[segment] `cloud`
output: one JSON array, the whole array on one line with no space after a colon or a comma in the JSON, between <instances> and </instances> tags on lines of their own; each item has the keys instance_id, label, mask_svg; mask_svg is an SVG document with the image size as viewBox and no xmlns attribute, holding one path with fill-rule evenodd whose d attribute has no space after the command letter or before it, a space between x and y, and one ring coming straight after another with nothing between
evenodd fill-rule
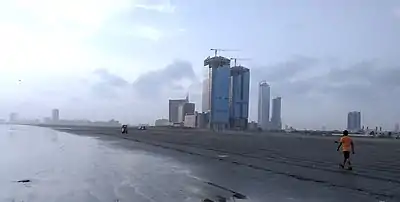
<instances>
[{"instance_id":1,"label":"cloud","mask_svg":"<svg viewBox=\"0 0 400 202\"><path fill-rule=\"evenodd\" d=\"M397 9L394 9L393 13L396 18L400 18L400 8L395 8Z\"/></svg>"},{"instance_id":2,"label":"cloud","mask_svg":"<svg viewBox=\"0 0 400 202\"><path fill-rule=\"evenodd\" d=\"M163 1L157 4L139 4L135 5L136 8L148 10L152 10L164 13L174 13L176 8L177 7L173 6L169 0L165 0L167 1Z\"/></svg>"},{"instance_id":3,"label":"cloud","mask_svg":"<svg viewBox=\"0 0 400 202\"><path fill-rule=\"evenodd\" d=\"M120 120L125 123L152 123L156 118L168 117L168 98L183 98L189 91L194 90L198 81L192 67L191 63L184 61L178 60L156 71L152 71L139 76L135 81L131 82L125 79L120 75L111 71L113 69L101 68L97 69L82 79L75 79L67 78L62 81L56 81L62 78L53 78L52 83L47 82L49 86L36 91L30 95L24 93L25 98L14 102L15 104L9 103L6 105L19 110L28 110L30 114L42 115L46 115L51 108L56 107L62 111L63 118L70 118L108 120L112 118ZM199 99L197 92L192 92L193 98ZM32 110L30 106L39 106ZM23 115L30 115L26 113Z\"/></svg>"},{"instance_id":4,"label":"cloud","mask_svg":"<svg viewBox=\"0 0 400 202\"><path fill-rule=\"evenodd\" d=\"M75 27L83 28L98 29L102 24L105 21L117 13L132 6L134 2L126 0L115 0L117 1L109 0L61 0L57 1L47 0L38 0L34 1L26 0L17 0L13 1L12 8L23 10L24 15L28 15L34 18L39 22L56 27L67 26L70 28Z\"/></svg>"},{"instance_id":5,"label":"cloud","mask_svg":"<svg viewBox=\"0 0 400 202\"><path fill-rule=\"evenodd\" d=\"M127 81L121 77L118 76L111 73L106 69L102 68L103 69L97 69L93 72L100 77L101 81L101 83L103 83L109 86L120 87L126 86L129 85L128 81Z\"/></svg>"},{"instance_id":6,"label":"cloud","mask_svg":"<svg viewBox=\"0 0 400 202\"><path fill-rule=\"evenodd\" d=\"M158 98L162 97L167 98L171 96L182 94L181 96L184 95L189 86L197 80L191 64L189 62L181 61L176 61L171 64L160 70L149 72L139 77L133 84L133 86L137 93L147 99Z\"/></svg>"},{"instance_id":7,"label":"cloud","mask_svg":"<svg viewBox=\"0 0 400 202\"><path fill-rule=\"evenodd\" d=\"M161 29L157 27L146 25L139 25L135 26L130 30L126 32L126 35L148 40L157 42L161 39L177 37L181 36L182 34L186 32L186 30L182 28L176 29Z\"/></svg>"},{"instance_id":8,"label":"cloud","mask_svg":"<svg viewBox=\"0 0 400 202\"><path fill-rule=\"evenodd\" d=\"M323 124L329 128L341 128L345 126L347 112L353 110L361 110L363 115L363 121L365 125L384 124L383 126L390 127L392 121L400 118L395 112L400 109L396 102L400 97L400 82L396 77L400 72L399 66L387 66L376 60L367 60L347 66L338 66L335 60L327 60L301 56L297 56L287 61L267 66L251 69L252 82L251 89L251 116L253 120L257 115L258 81L265 79L271 84L272 96L283 96L282 115L284 123L299 128L320 128ZM118 102L120 106L129 106L131 110L135 112L135 120L150 121L168 114L167 99L172 98L183 98L189 91L191 99L197 104L197 110L201 109L201 96L202 84L196 76L190 63L185 61L176 61L161 69L141 75L131 83L121 77L103 69L96 70L94 73L99 79L96 83L92 84L91 91L99 97L103 105L113 105ZM321 71L322 67L326 67Z\"/></svg>"},{"instance_id":9,"label":"cloud","mask_svg":"<svg viewBox=\"0 0 400 202\"><path fill-rule=\"evenodd\" d=\"M12 73L31 75L44 76L69 73L73 74L82 73L84 69L91 69L99 63L99 49L94 50L85 41L96 33L108 22L112 21L117 16L133 7L136 1L122 0L84 0L80 1L76 0L61 0L57 1L45 0L30 1L28 0L17 0L15 1L0 1L0 27L3 31L0 34L0 52L2 52L0 59L0 65Z\"/></svg>"},{"instance_id":10,"label":"cloud","mask_svg":"<svg viewBox=\"0 0 400 202\"><path fill-rule=\"evenodd\" d=\"M397 77L400 73L400 65L387 65L378 60L366 60L349 65L335 65L336 61L301 56L297 56L287 61L266 66L251 68L251 78L252 82L250 104L251 109L250 114L252 121L257 117L258 81L266 79L271 85L272 96L282 96L282 117L284 123L299 128L320 128L323 124L329 128L345 128L347 112L353 110L361 110L363 118L363 124L373 127L380 125L387 128L392 126L400 117L398 113L400 106L396 103L400 98L400 81ZM13 103L6 103L7 109L25 109L34 114L41 114L54 107L58 107L62 110L65 117L74 118L119 119L124 122L136 123L143 122L153 123L154 119L168 116L168 98L183 98L189 91L191 100L197 104L197 109L201 110L201 83L194 73L192 64L186 61L177 60L163 68L140 75L132 82L125 79L110 69L102 68L93 71L91 75L82 79L67 77L61 82L56 78L46 80L47 88L39 84L35 86L28 79L23 82L27 84L19 87L19 91L14 91ZM18 93L25 97L17 97ZM30 106L37 106L34 110Z\"/></svg>"},{"instance_id":11,"label":"cloud","mask_svg":"<svg viewBox=\"0 0 400 202\"><path fill-rule=\"evenodd\" d=\"M129 86L129 82L117 75L110 73L108 69L100 68L102 69L97 69L93 72L98 78L97 83L96 81L93 85L92 83L91 89L94 95L97 97L104 99L117 99L122 95L125 93L125 89Z\"/></svg>"},{"instance_id":12,"label":"cloud","mask_svg":"<svg viewBox=\"0 0 400 202\"><path fill-rule=\"evenodd\" d=\"M307 81L314 84L311 89L316 90L325 95L331 95L329 94L339 95L336 93L353 94L359 96L357 92L361 90L365 93L364 98L373 95L384 95L388 96L393 91L400 87L400 81L396 77L400 72L400 66L386 66L374 61L363 61L344 68L334 68L325 74L313 78ZM352 96L348 98L355 97L356 96Z\"/></svg>"},{"instance_id":13,"label":"cloud","mask_svg":"<svg viewBox=\"0 0 400 202\"><path fill-rule=\"evenodd\" d=\"M108 117L104 114L113 114L112 118L117 118L134 123L145 122L152 123L155 119L168 116L168 98L183 98L188 92L194 90L191 94L194 99L199 100L198 81L192 67L191 63L184 61L177 60L163 68L156 71L152 71L139 76L135 81L131 82L127 81L121 76L113 73L109 70L103 68L95 70L89 78L90 82L85 82L86 88L89 88L89 92L79 97L80 106L87 106L87 109L81 109L80 114L86 111L92 115L95 113L97 117ZM70 96L68 108L75 109L79 108L76 104L76 96ZM101 112L95 112L96 109L102 109ZM85 86L80 87L85 89Z\"/></svg>"},{"instance_id":14,"label":"cloud","mask_svg":"<svg viewBox=\"0 0 400 202\"><path fill-rule=\"evenodd\" d=\"M161 39L163 37L163 33L161 30L154 27L149 26L145 26L141 25L142 26L136 26L133 30L128 32L127 34L131 36L140 37L138 38L148 39L153 41L157 41Z\"/></svg>"},{"instance_id":15,"label":"cloud","mask_svg":"<svg viewBox=\"0 0 400 202\"><path fill-rule=\"evenodd\" d=\"M268 66L264 66L254 69L252 75L254 75L256 81L263 80L268 80L269 82L280 81L284 79L291 79L302 74L309 69L314 68L317 64L318 60L309 57L301 56L297 56L287 61L272 65Z\"/></svg>"},{"instance_id":16,"label":"cloud","mask_svg":"<svg viewBox=\"0 0 400 202\"><path fill-rule=\"evenodd\" d=\"M384 64L380 61L376 60L367 60L343 67L332 65L320 72L320 67L329 66L325 61L321 59L302 57L302 59L291 60L268 67L252 69L253 83L252 88L252 114L257 115L257 94L258 90L257 82L265 78L271 85L272 95L279 95L283 97L283 116L284 122L299 127L319 128L317 124L327 124L335 128L343 128L345 124L347 112L353 110L361 110L363 114L364 124L382 124L389 128L400 116L394 112L400 110L397 102L400 98L400 81L397 77L400 73L400 66L396 65L392 66ZM303 75L313 74L313 76L306 77ZM314 73L319 71L319 75Z\"/></svg>"}]
</instances>

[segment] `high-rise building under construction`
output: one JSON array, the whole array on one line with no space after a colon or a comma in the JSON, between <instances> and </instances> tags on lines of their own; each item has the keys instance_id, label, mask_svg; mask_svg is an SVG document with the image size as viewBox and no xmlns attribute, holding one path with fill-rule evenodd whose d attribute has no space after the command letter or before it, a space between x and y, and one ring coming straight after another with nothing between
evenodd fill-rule
<instances>
[{"instance_id":1,"label":"high-rise building under construction","mask_svg":"<svg viewBox=\"0 0 400 202\"><path fill-rule=\"evenodd\" d=\"M250 73L249 69L242 66L236 66L231 68L230 81L229 103L230 111L230 127L232 128L243 129L241 130L247 129L248 120L249 112L249 100L250 78Z\"/></svg>"},{"instance_id":2,"label":"high-rise building under construction","mask_svg":"<svg viewBox=\"0 0 400 202\"><path fill-rule=\"evenodd\" d=\"M230 59L224 57L218 56L208 57L204 60L204 64L207 68L207 72L206 77L203 84L203 98L202 104L203 112L209 112L209 128L216 130L221 130L229 128L229 105L230 77L231 73L230 64Z\"/></svg>"}]
</instances>

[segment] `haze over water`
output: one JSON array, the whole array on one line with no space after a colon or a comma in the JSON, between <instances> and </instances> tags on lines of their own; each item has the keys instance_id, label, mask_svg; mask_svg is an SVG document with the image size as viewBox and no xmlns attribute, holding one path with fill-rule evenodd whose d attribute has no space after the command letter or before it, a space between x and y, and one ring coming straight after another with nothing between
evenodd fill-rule
<instances>
[{"instance_id":1,"label":"haze over water","mask_svg":"<svg viewBox=\"0 0 400 202\"><path fill-rule=\"evenodd\" d=\"M187 170L183 169L179 164L168 158L163 158L151 155L142 151L124 149L116 146L112 146L112 142L106 142L90 137L78 136L59 132L49 129L24 126L14 126L0 125L0 157L1 161L0 168L0 201L83 201L87 202L104 201L145 201L194 200L192 191L188 188L190 184ZM27 183L18 183L17 180L32 180ZM173 187L168 185L172 178L175 182Z\"/></svg>"}]
</instances>

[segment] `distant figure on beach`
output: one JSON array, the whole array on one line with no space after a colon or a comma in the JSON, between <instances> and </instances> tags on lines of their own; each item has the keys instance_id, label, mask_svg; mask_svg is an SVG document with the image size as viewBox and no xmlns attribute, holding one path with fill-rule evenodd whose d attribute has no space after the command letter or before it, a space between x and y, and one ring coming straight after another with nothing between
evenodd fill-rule
<instances>
[{"instance_id":1,"label":"distant figure on beach","mask_svg":"<svg viewBox=\"0 0 400 202\"><path fill-rule=\"evenodd\" d=\"M352 165L350 159L350 150L354 155L354 144L352 138L351 139L348 135L348 131L346 130L343 131L343 135L340 139L337 149L338 152L341 147L342 149L344 159L342 164L340 164L340 167L344 169L346 166L346 162L348 165L348 170L352 170Z\"/></svg>"},{"instance_id":2,"label":"distant figure on beach","mask_svg":"<svg viewBox=\"0 0 400 202\"><path fill-rule=\"evenodd\" d=\"M128 126L126 125L122 125L121 130L122 134L128 134Z\"/></svg>"}]
</instances>

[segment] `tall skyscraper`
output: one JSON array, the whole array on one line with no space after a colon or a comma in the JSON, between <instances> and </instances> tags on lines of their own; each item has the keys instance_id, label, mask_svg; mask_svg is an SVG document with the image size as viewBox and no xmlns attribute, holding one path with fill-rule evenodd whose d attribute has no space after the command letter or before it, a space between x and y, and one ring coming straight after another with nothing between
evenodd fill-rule
<instances>
[{"instance_id":1,"label":"tall skyscraper","mask_svg":"<svg viewBox=\"0 0 400 202\"><path fill-rule=\"evenodd\" d=\"M351 131L360 131L361 129L361 112L355 111L353 111L348 113L347 122L347 129Z\"/></svg>"},{"instance_id":2,"label":"tall skyscraper","mask_svg":"<svg viewBox=\"0 0 400 202\"><path fill-rule=\"evenodd\" d=\"M55 122L59 121L59 109L53 109L52 112L52 121Z\"/></svg>"},{"instance_id":3,"label":"tall skyscraper","mask_svg":"<svg viewBox=\"0 0 400 202\"><path fill-rule=\"evenodd\" d=\"M208 77L209 77L208 74L209 70L207 69L206 75L205 75L203 80L202 99L202 112L206 113L210 111L210 89L211 91L209 84L210 81Z\"/></svg>"},{"instance_id":4,"label":"tall skyscraper","mask_svg":"<svg viewBox=\"0 0 400 202\"><path fill-rule=\"evenodd\" d=\"M206 89L203 89L203 112L206 108L210 114L209 125L211 129L221 130L229 127L229 100L230 78L230 59L224 57L218 56L214 57L209 57L204 60L204 66L207 66L207 73L206 84L203 84Z\"/></svg>"},{"instance_id":5,"label":"tall skyscraper","mask_svg":"<svg viewBox=\"0 0 400 202\"><path fill-rule=\"evenodd\" d=\"M182 104L187 103L189 102L188 97L188 96L184 99L170 99L169 102L169 119L168 119L170 123L178 123L179 121L179 108Z\"/></svg>"},{"instance_id":6,"label":"tall skyscraper","mask_svg":"<svg viewBox=\"0 0 400 202\"><path fill-rule=\"evenodd\" d=\"M282 129L281 116L281 97L277 97L273 99L272 100L272 109L271 124L271 128L275 130L280 130Z\"/></svg>"},{"instance_id":7,"label":"tall skyscraper","mask_svg":"<svg viewBox=\"0 0 400 202\"><path fill-rule=\"evenodd\" d=\"M230 128L236 128L245 129L247 128L249 111L249 100L250 78L250 73L249 69L242 66L235 66L231 68L230 87L229 97L230 117Z\"/></svg>"},{"instance_id":8,"label":"tall skyscraper","mask_svg":"<svg viewBox=\"0 0 400 202\"><path fill-rule=\"evenodd\" d=\"M270 87L266 81L262 81L259 85L258 104L258 123L259 127L263 129L263 130L267 130L269 126L270 110Z\"/></svg>"}]
</instances>

